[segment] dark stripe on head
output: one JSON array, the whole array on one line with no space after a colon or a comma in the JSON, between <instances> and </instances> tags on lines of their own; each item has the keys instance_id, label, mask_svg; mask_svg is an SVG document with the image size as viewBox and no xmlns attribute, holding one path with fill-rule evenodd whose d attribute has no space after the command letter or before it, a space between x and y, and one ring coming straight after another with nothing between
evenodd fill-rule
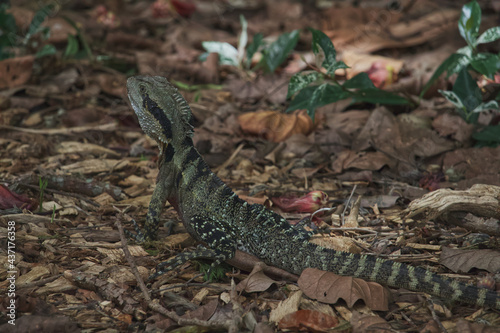
<instances>
[{"instance_id":1,"label":"dark stripe on head","mask_svg":"<svg viewBox=\"0 0 500 333\"><path fill-rule=\"evenodd\" d=\"M173 135L172 134L172 126L170 121L163 110L159 107L157 103L151 99L147 93L142 94L143 102L143 107L149 111L159 123L163 129L163 133L167 139L172 139Z\"/></svg>"}]
</instances>

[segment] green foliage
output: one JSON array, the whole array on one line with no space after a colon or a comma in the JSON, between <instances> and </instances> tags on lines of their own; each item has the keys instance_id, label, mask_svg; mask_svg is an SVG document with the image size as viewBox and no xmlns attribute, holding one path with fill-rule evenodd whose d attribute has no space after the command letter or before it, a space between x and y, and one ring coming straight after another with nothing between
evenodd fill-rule
<instances>
[{"instance_id":1,"label":"green foliage","mask_svg":"<svg viewBox=\"0 0 500 333\"><path fill-rule=\"evenodd\" d=\"M460 49L449 57L440 65L424 88L421 97L440 75L446 72L448 76L459 73L451 91L438 90L442 95L455 106L461 117L468 123L477 124L479 113L487 110L500 109L496 100L483 101L481 91L476 82L469 72L471 70L491 78L500 70L500 54L482 53L477 53L477 45L493 42L500 39L500 27L492 27L479 36L479 31L481 20L481 11L477 1L472 1L463 6L458 25L459 32L468 45ZM498 126L486 126L481 132L475 133L473 137L479 146L495 146L500 144L500 130Z\"/></svg>"},{"instance_id":2,"label":"green foliage","mask_svg":"<svg viewBox=\"0 0 500 333\"><path fill-rule=\"evenodd\" d=\"M455 106L464 120L469 123L477 123L479 112L490 109L498 109L498 103L495 101L483 102L480 88L477 86L476 82L469 73L467 69L463 68L459 73L454 85L452 91L447 91L439 90L439 92Z\"/></svg>"},{"instance_id":3,"label":"green foliage","mask_svg":"<svg viewBox=\"0 0 500 333\"><path fill-rule=\"evenodd\" d=\"M391 104L409 104L408 100L395 94L376 88L366 73L361 73L348 80L341 84L334 79L334 73L336 69L349 67L343 62L336 60L336 51L330 39L321 31L309 28L313 35L312 44L312 49L317 57L324 56L321 66L326 70L326 75L319 69L313 72L307 71L295 74L291 79L289 83L287 97L290 98L295 95L288 108L287 111L291 111L299 109L307 109L308 115L314 120L315 114L315 110L319 107L348 98L352 98L353 102L361 102Z\"/></svg>"},{"instance_id":4,"label":"green foliage","mask_svg":"<svg viewBox=\"0 0 500 333\"><path fill-rule=\"evenodd\" d=\"M263 39L263 35L261 33L257 33L253 38L253 40L248 46L246 49L246 57L245 64L246 68L250 68L253 55L258 51L260 47L264 45Z\"/></svg>"},{"instance_id":5,"label":"green foliage","mask_svg":"<svg viewBox=\"0 0 500 333\"><path fill-rule=\"evenodd\" d=\"M478 3L475 0L463 6L461 16L459 20L458 25L459 31L461 35L465 40L469 46L475 48L480 25L481 21L481 10Z\"/></svg>"},{"instance_id":6,"label":"green foliage","mask_svg":"<svg viewBox=\"0 0 500 333\"><path fill-rule=\"evenodd\" d=\"M285 33L279 36L278 39L262 50L263 57L259 64L268 72L274 72L279 65L284 62L296 45L298 41L299 35L299 30L295 30L289 33Z\"/></svg>"},{"instance_id":7,"label":"green foliage","mask_svg":"<svg viewBox=\"0 0 500 333\"><path fill-rule=\"evenodd\" d=\"M325 58L321 66L327 70L327 75L334 75L335 69L345 68L349 67L342 61L336 61L336 51L329 37L321 31L311 28L309 28L313 36L312 45L312 49L315 55L318 56L322 50Z\"/></svg>"},{"instance_id":8,"label":"green foliage","mask_svg":"<svg viewBox=\"0 0 500 333\"><path fill-rule=\"evenodd\" d=\"M64 57L66 58L71 57L76 55L76 54L79 50L79 45L77 37L69 34L68 37L67 45L64 53Z\"/></svg>"},{"instance_id":9,"label":"green foliage","mask_svg":"<svg viewBox=\"0 0 500 333\"><path fill-rule=\"evenodd\" d=\"M52 10L54 6L49 4L40 8L35 14L24 37L19 36L20 30L16 25L14 17L10 13L6 13L9 8L7 4L0 4L0 60L16 56L13 50L17 48L22 51L17 53L28 53L28 50L34 50L36 58L54 54L56 50L54 46L49 44L42 45L41 41L49 39L49 29L41 26L41 25Z\"/></svg>"},{"instance_id":10,"label":"green foliage","mask_svg":"<svg viewBox=\"0 0 500 333\"><path fill-rule=\"evenodd\" d=\"M477 46L481 44L490 43L500 39L500 27L494 27L487 30L478 37L481 20L481 11L477 1L472 1L463 6L461 15L458 24L459 32L466 42L467 45L451 55L441 64L424 87L420 96L422 97L432 84L438 79L440 75L446 72L446 77L459 72L464 68L471 69L490 78L500 69L500 54L482 53L477 53Z\"/></svg>"},{"instance_id":11,"label":"green foliage","mask_svg":"<svg viewBox=\"0 0 500 333\"><path fill-rule=\"evenodd\" d=\"M34 16L31 22L27 33L24 38L23 45L27 45L30 40L39 32L43 32L46 40L48 37L48 28L41 28L41 25L49 14L50 14L54 7L54 5L50 4L45 6L44 6L37 11Z\"/></svg>"},{"instance_id":12,"label":"green foliage","mask_svg":"<svg viewBox=\"0 0 500 333\"><path fill-rule=\"evenodd\" d=\"M94 60L94 56L89 45L88 44L81 30L75 22L69 18L63 15L63 19L67 21L76 31L76 35L75 36L68 34L68 41L64 55L65 58L75 58L80 59L84 58L88 59L92 61Z\"/></svg>"},{"instance_id":13,"label":"green foliage","mask_svg":"<svg viewBox=\"0 0 500 333\"><path fill-rule=\"evenodd\" d=\"M13 16L9 13L7 13L8 5L6 4L0 4L0 60L3 59L8 58L12 56L11 52L9 50L5 50L5 48L11 47L10 35L17 35L17 28L15 20Z\"/></svg>"},{"instance_id":14,"label":"green foliage","mask_svg":"<svg viewBox=\"0 0 500 333\"><path fill-rule=\"evenodd\" d=\"M42 207L44 196L44 192L46 188L48 185L48 180L41 177L39 177L39 187L40 191L39 198L39 211L42 212Z\"/></svg>"},{"instance_id":15,"label":"green foliage","mask_svg":"<svg viewBox=\"0 0 500 333\"><path fill-rule=\"evenodd\" d=\"M200 272L204 274L204 280L214 282L218 281L222 281L226 276L226 272L230 270L230 266L224 263L219 265L215 267L211 267L211 265L212 264L201 261L196 261L197 264L198 262Z\"/></svg>"},{"instance_id":16,"label":"green foliage","mask_svg":"<svg viewBox=\"0 0 500 333\"><path fill-rule=\"evenodd\" d=\"M256 68L260 67L269 72L274 72L279 65L283 63L296 45L299 37L299 31L297 30L279 36L277 40L269 45L265 45L262 34L256 34L249 45L248 42L247 23L243 16L239 16L242 27L242 31L239 37L237 48L226 42L208 41L203 42L202 45L207 52L200 56L200 60L204 61L209 53L219 53L219 64L234 66L243 69L250 69L252 56L261 49L263 56Z\"/></svg>"},{"instance_id":17,"label":"green foliage","mask_svg":"<svg viewBox=\"0 0 500 333\"><path fill-rule=\"evenodd\" d=\"M484 146L495 147L499 145L500 145L500 125L495 125L497 126L487 126L481 131L473 134L473 138L477 141L477 146L483 147Z\"/></svg>"},{"instance_id":18,"label":"green foliage","mask_svg":"<svg viewBox=\"0 0 500 333\"><path fill-rule=\"evenodd\" d=\"M205 60L209 53L219 53L219 63L223 65L229 65L237 67L239 66L238 59L238 51L235 47L230 44L226 42L208 41L204 41L206 42L202 42L202 45L207 52L203 56L202 60Z\"/></svg>"}]
</instances>

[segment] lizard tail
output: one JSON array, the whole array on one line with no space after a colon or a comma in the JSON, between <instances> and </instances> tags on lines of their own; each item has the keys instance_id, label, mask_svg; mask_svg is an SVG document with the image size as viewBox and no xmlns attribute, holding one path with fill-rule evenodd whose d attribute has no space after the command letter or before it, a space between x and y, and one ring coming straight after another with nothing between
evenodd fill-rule
<instances>
[{"instance_id":1,"label":"lizard tail","mask_svg":"<svg viewBox=\"0 0 500 333\"><path fill-rule=\"evenodd\" d=\"M454 301L480 306L487 306L493 308L500 309L500 294L494 291L461 282L455 279L445 277L434 273L423 268L410 266L405 264L378 258L368 255L360 255L336 251L328 249L324 249L325 251L318 257L323 257L315 268L317 268L332 272L339 275L344 275L356 277L376 282L392 287L399 287L414 291L420 291Z\"/></svg>"}]
</instances>

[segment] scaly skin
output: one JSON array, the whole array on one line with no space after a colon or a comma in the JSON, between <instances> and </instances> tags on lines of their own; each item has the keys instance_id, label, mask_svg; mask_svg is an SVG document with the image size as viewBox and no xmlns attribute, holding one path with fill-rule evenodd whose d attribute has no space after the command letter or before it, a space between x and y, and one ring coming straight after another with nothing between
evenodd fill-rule
<instances>
[{"instance_id":1,"label":"scaly skin","mask_svg":"<svg viewBox=\"0 0 500 333\"><path fill-rule=\"evenodd\" d=\"M395 287L424 292L454 301L500 309L500 297L496 292L470 285L435 274L428 270L370 256L353 254L327 249L309 242L309 234L302 229L292 227L284 218L261 205L249 204L241 199L211 171L193 145L192 138L191 111L186 101L164 77L135 76L128 79L127 85L129 99L145 133L157 141L160 151L157 184L149 208L144 229L135 236L138 241L152 240L156 238L160 215L167 200L175 207L189 233L204 245L192 252L179 254L176 258L158 265L157 272L153 277L163 274L190 259L207 258L215 260L214 265L233 257L236 249L255 255L267 264L298 274L310 267L332 272L341 275L356 277Z\"/></svg>"}]
</instances>

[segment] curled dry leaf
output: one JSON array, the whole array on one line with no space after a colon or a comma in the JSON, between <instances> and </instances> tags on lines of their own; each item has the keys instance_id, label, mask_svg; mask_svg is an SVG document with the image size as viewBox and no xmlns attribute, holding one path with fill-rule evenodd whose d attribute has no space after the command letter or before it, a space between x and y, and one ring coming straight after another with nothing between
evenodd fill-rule
<instances>
[{"instance_id":1,"label":"curled dry leaf","mask_svg":"<svg viewBox=\"0 0 500 333\"><path fill-rule=\"evenodd\" d=\"M369 308L378 311L388 311L389 292L386 288L379 284L374 282L368 282L361 279L336 275L333 273L311 268L307 268L302 273L298 281L299 286L306 296L322 302L333 304L337 302L339 298L344 299L349 307L352 307L357 300L362 299Z\"/></svg>"},{"instance_id":2,"label":"curled dry leaf","mask_svg":"<svg viewBox=\"0 0 500 333\"><path fill-rule=\"evenodd\" d=\"M293 135L298 133L306 135L310 134L314 130L315 125L311 119L304 110L301 110L292 114L286 114L273 111L261 111L246 113L237 117L241 128L245 132L254 135L262 136L264 139L275 142L281 142Z\"/></svg>"},{"instance_id":3,"label":"curled dry leaf","mask_svg":"<svg viewBox=\"0 0 500 333\"><path fill-rule=\"evenodd\" d=\"M444 247L443 248L439 262L455 272L467 272L473 268L483 269L492 272L496 272L500 270L500 252L493 250L461 250Z\"/></svg>"},{"instance_id":4,"label":"curled dry leaf","mask_svg":"<svg viewBox=\"0 0 500 333\"><path fill-rule=\"evenodd\" d=\"M240 282L235 288L239 291L244 290L247 292L258 292L267 290L274 283L278 284L279 282L275 281L264 274L263 269L260 265L255 265L254 268L248 277Z\"/></svg>"},{"instance_id":5,"label":"curled dry leaf","mask_svg":"<svg viewBox=\"0 0 500 333\"><path fill-rule=\"evenodd\" d=\"M391 327L387 321L380 317L376 315L362 314L357 311L353 311L353 313L350 321L352 328L354 332L387 332L391 331Z\"/></svg>"},{"instance_id":6,"label":"curled dry leaf","mask_svg":"<svg viewBox=\"0 0 500 333\"><path fill-rule=\"evenodd\" d=\"M322 312L310 310L299 310L285 316L279 323L279 329L282 330L303 331L312 332L331 332L331 329L335 327L339 324L339 320L336 317L322 313Z\"/></svg>"}]
</instances>

